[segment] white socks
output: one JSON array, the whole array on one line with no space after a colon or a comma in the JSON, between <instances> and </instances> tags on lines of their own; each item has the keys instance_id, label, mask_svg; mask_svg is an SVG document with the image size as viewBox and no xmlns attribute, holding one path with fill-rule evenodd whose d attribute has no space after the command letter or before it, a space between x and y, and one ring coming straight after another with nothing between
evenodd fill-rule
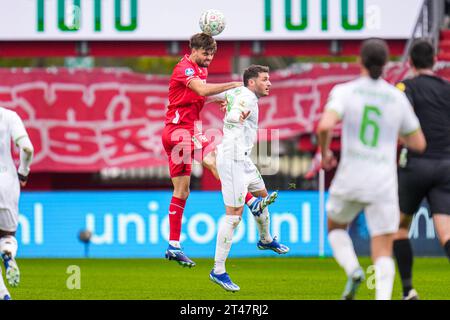
<instances>
[{"instance_id":1,"label":"white socks","mask_svg":"<svg viewBox=\"0 0 450 320\"><path fill-rule=\"evenodd\" d=\"M177 248L181 248L180 246L180 242L178 241L170 240L169 243L170 245Z\"/></svg>"},{"instance_id":2,"label":"white socks","mask_svg":"<svg viewBox=\"0 0 450 320\"><path fill-rule=\"evenodd\" d=\"M395 274L395 265L392 257L383 256L378 258L375 263L375 276L376 284L375 282L376 290L376 300L390 300L392 295L393 286Z\"/></svg>"},{"instance_id":3,"label":"white socks","mask_svg":"<svg viewBox=\"0 0 450 320\"><path fill-rule=\"evenodd\" d=\"M7 236L0 238L0 254L7 253L14 259L17 253L18 246L16 238L13 236ZM1 267L0 269L0 299L4 299L4 296L9 294L4 282L1 270Z\"/></svg>"},{"instance_id":4,"label":"white socks","mask_svg":"<svg viewBox=\"0 0 450 320\"><path fill-rule=\"evenodd\" d=\"M259 232L260 239L264 244L270 243L274 240L273 239L270 233L270 220L268 208L266 207L260 216L254 216L255 220L256 220L257 228Z\"/></svg>"},{"instance_id":5,"label":"white socks","mask_svg":"<svg viewBox=\"0 0 450 320\"><path fill-rule=\"evenodd\" d=\"M2 269L0 266L0 300L4 299L5 294L6 295L9 295L9 292L6 287L3 278L2 273Z\"/></svg>"},{"instance_id":6,"label":"white socks","mask_svg":"<svg viewBox=\"0 0 450 320\"><path fill-rule=\"evenodd\" d=\"M0 251L2 254L6 252L10 254L11 254L12 258L15 258L17 253L18 246L16 238L13 236L6 236L2 238L0 238Z\"/></svg>"},{"instance_id":7,"label":"white socks","mask_svg":"<svg viewBox=\"0 0 450 320\"><path fill-rule=\"evenodd\" d=\"M216 243L216 245L214 271L215 274L222 274L226 272L225 266L225 262L228 256L232 243L232 239L235 228L240 224L241 218L240 216L232 215L226 215L219 227Z\"/></svg>"},{"instance_id":8,"label":"white socks","mask_svg":"<svg viewBox=\"0 0 450 320\"><path fill-rule=\"evenodd\" d=\"M349 277L354 271L360 267L353 245L351 238L346 230L339 229L335 229L328 233L328 239L333 252L334 257L338 263L345 271Z\"/></svg>"}]
</instances>

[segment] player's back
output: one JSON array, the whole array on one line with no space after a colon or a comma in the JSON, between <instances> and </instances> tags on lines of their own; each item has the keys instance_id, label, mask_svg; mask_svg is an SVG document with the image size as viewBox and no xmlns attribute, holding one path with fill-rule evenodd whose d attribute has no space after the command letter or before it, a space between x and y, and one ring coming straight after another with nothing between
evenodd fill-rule
<instances>
[{"instance_id":1,"label":"player's back","mask_svg":"<svg viewBox=\"0 0 450 320\"><path fill-rule=\"evenodd\" d=\"M413 106L414 110L418 117L427 143L426 151L420 155L411 151L408 156L443 159L442 158L450 159L450 83L444 79L431 75L420 75L397 85L399 89L404 90L406 94Z\"/></svg>"},{"instance_id":2,"label":"player's back","mask_svg":"<svg viewBox=\"0 0 450 320\"><path fill-rule=\"evenodd\" d=\"M0 107L0 174L5 172L12 167L14 167L14 162L11 153L11 131L12 119L14 112L10 110Z\"/></svg>"},{"instance_id":3,"label":"player's back","mask_svg":"<svg viewBox=\"0 0 450 320\"><path fill-rule=\"evenodd\" d=\"M205 82L208 74L207 69L200 67L194 62L190 60L188 55L185 55L175 67L169 82L169 93L168 91L169 104L167 110L165 124L181 124L191 126L193 127L195 121L198 121L200 112L203 107L206 98L199 95L189 88L190 81L197 79L201 80Z\"/></svg>"},{"instance_id":4,"label":"player's back","mask_svg":"<svg viewBox=\"0 0 450 320\"><path fill-rule=\"evenodd\" d=\"M382 79L373 80L368 77L362 77L348 83L336 86L330 96L329 106L337 111L343 119L341 157L338 169L330 191L335 194L343 196L351 200L363 202L370 202L381 198L384 199L396 197L397 193L396 157L398 136L399 132L413 131L417 129L414 123L410 118L414 116L405 95Z\"/></svg>"},{"instance_id":5,"label":"player's back","mask_svg":"<svg viewBox=\"0 0 450 320\"><path fill-rule=\"evenodd\" d=\"M19 194L20 188L17 173L13 158L11 152L11 142L14 137L15 133L19 131L16 124L20 119L17 114L13 111L0 107L0 208L10 208L18 198L15 197Z\"/></svg>"}]
</instances>

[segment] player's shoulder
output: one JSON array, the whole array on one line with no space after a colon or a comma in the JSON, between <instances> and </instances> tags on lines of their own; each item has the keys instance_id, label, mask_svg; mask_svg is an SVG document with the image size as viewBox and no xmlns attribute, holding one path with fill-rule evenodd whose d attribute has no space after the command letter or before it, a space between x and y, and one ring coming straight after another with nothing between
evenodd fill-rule
<instances>
[{"instance_id":1,"label":"player's shoulder","mask_svg":"<svg viewBox=\"0 0 450 320\"><path fill-rule=\"evenodd\" d=\"M249 92L250 92L245 86L241 86L241 87L234 88L229 90L227 90L226 94L228 95L232 95L236 97L243 98L247 96L249 96Z\"/></svg>"},{"instance_id":2,"label":"player's shoulder","mask_svg":"<svg viewBox=\"0 0 450 320\"><path fill-rule=\"evenodd\" d=\"M394 85L390 83L383 79L382 82L385 91L395 98L397 100L402 100L407 99L405 93L407 85L403 82L398 82L398 83Z\"/></svg>"},{"instance_id":3,"label":"player's shoulder","mask_svg":"<svg viewBox=\"0 0 450 320\"><path fill-rule=\"evenodd\" d=\"M255 93L251 91L251 90L244 86L237 88L240 89L241 87L241 91L240 95L241 95L243 99L247 100L249 102L256 103L258 100L258 98Z\"/></svg>"},{"instance_id":4,"label":"player's shoulder","mask_svg":"<svg viewBox=\"0 0 450 320\"><path fill-rule=\"evenodd\" d=\"M0 116L4 119L8 119L6 120L18 118L19 116L15 111L1 107L0 108Z\"/></svg>"},{"instance_id":5,"label":"player's shoulder","mask_svg":"<svg viewBox=\"0 0 450 320\"><path fill-rule=\"evenodd\" d=\"M396 89L397 89L402 92L406 92L407 89L415 85L416 79L413 77L409 77L400 81L395 84Z\"/></svg>"},{"instance_id":6,"label":"player's shoulder","mask_svg":"<svg viewBox=\"0 0 450 320\"><path fill-rule=\"evenodd\" d=\"M447 88L450 87L450 82L443 78L436 75L414 75L416 76L411 76L397 83L396 86L400 91L405 91L408 89L414 90L417 87L423 87L425 86L436 87L437 84Z\"/></svg>"},{"instance_id":7,"label":"player's shoulder","mask_svg":"<svg viewBox=\"0 0 450 320\"><path fill-rule=\"evenodd\" d=\"M233 101L233 104L239 104L240 107L249 107L258 103L258 99L254 93L244 86L241 87L240 87L228 90L226 93L227 100L229 100Z\"/></svg>"},{"instance_id":8,"label":"player's shoulder","mask_svg":"<svg viewBox=\"0 0 450 320\"><path fill-rule=\"evenodd\" d=\"M1 107L0 108L0 121L7 124L8 126L18 124L16 123L21 122L21 119L19 115L15 111Z\"/></svg>"},{"instance_id":9,"label":"player's shoulder","mask_svg":"<svg viewBox=\"0 0 450 320\"><path fill-rule=\"evenodd\" d=\"M353 91L358 85L358 80L360 79L355 79L357 80L354 80L342 83L337 84L333 87L331 92L333 95L337 95L346 93L350 91Z\"/></svg>"},{"instance_id":10,"label":"player's shoulder","mask_svg":"<svg viewBox=\"0 0 450 320\"><path fill-rule=\"evenodd\" d=\"M188 77L194 75L196 71L192 63L187 57L183 57L177 64L174 69L173 74L179 75L182 74Z\"/></svg>"},{"instance_id":11,"label":"player's shoulder","mask_svg":"<svg viewBox=\"0 0 450 320\"><path fill-rule=\"evenodd\" d=\"M176 68L185 66L192 65L192 64L188 56L186 55L182 57L181 58L178 63L177 62Z\"/></svg>"}]
</instances>

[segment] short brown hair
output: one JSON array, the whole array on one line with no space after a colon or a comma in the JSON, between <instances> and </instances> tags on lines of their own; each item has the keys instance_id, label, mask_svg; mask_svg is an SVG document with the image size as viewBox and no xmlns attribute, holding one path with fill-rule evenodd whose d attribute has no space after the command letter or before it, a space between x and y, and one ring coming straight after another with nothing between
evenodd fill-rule
<instances>
[{"instance_id":1,"label":"short brown hair","mask_svg":"<svg viewBox=\"0 0 450 320\"><path fill-rule=\"evenodd\" d=\"M260 73L269 73L269 68L268 66L256 65L251 65L244 71L243 78L244 86L248 87L248 83L250 79L256 78L258 77Z\"/></svg>"},{"instance_id":2,"label":"short brown hair","mask_svg":"<svg viewBox=\"0 0 450 320\"><path fill-rule=\"evenodd\" d=\"M189 43L189 47L192 49L203 49L208 52L208 51L212 51L214 54L217 50L217 44L213 37L207 34L203 33L197 33L191 37Z\"/></svg>"}]
</instances>

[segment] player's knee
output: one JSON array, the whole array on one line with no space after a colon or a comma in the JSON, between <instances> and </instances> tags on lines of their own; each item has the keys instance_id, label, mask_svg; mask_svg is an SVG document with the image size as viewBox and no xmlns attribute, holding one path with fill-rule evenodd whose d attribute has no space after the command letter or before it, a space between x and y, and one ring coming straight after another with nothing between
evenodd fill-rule
<instances>
[{"instance_id":1,"label":"player's knee","mask_svg":"<svg viewBox=\"0 0 450 320\"><path fill-rule=\"evenodd\" d=\"M226 209L226 214L229 215L235 216L239 216L241 217L243 213L244 207L231 207L227 206Z\"/></svg>"},{"instance_id":2,"label":"player's knee","mask_svg":"<svg viewBox=\"0 0 450 320\"><path fill-rule=\"evenodd\" d=\"M255 192L251 192L253 196L258 197L267 197L269 195L267 189L263 189Z\"/></svg>"},{"instance_id":3,"label":"player's knee","mask_svg":"<svg viewBox=\"0 0 450 320\"><path fill-rule=\"evenodd\" d=\"M346 230L347 226L346 224L341 224L334 221L330 219L328 219L327 228L328 228L328 232L330 232L337 229L341 229Z\"/></svg>"},{"instance_id":4,"label":"player's knee","mask_svg":"<svg viewBox=\"0 0 450 320\"><path fill-rule=\"evenodd\" d=\"M399 227L399 228L395 235L394 236L394 240L408 239L409 237L409 227Z\"/></svg>"},{"instance_id":5,"label":"player's knee","mask_svg":"<svg viewBox=\"0 0 450 320\"><path fill-rule=\"evenodd\" d=\"M179 188L175 188L174 191L173 195L177 198L182 199L180 200L185 200L189 197L190 191L189 187L177 187Z\"/></svg>"},{"instance_id":6,"label":"player's knee","mask_svg":"<svg viewBox=\"0 0 450 320\"><path fill-rule=\"evenodd\" d=\"M2 238L7 236L11 236L15 237L16 232L12 232L8 231L0 230L0 238Z\"/></svg>"},{"instance_id":7,"label":"player's knee","mask_svg":"<svg viewBox=\"0 0 450 320\"><path fill-rule=\"evenodd\" d=\"M237 228L242 219L242 217L238 215L232 215L227 213L225 217L222 221L222 223L230 226L233 230Z\"/></svg>"},{"instance_id":8,"label":"player's knee","mask_svg":"<svg viewBox=\"0 0 450 320\"><path fill-rule=\"evenodd\" d=\"M436 232L440 242L442 246L446 246L445 245L450 239L450 215L440 214L436 214L436 212L433 216L433 220Z\"/></svg>"},{"instance_id":9,"label":"player's knee","mask_svg":"<svg viewBox=\"0 0 450 320\"><path fill-rule=\"evenodd\" d=\"M189 197L190 192L188 188L187 190L183 190L178 192L176 195L176 197L180 199L185 200Z\"/></svg>"}]
</instances>

